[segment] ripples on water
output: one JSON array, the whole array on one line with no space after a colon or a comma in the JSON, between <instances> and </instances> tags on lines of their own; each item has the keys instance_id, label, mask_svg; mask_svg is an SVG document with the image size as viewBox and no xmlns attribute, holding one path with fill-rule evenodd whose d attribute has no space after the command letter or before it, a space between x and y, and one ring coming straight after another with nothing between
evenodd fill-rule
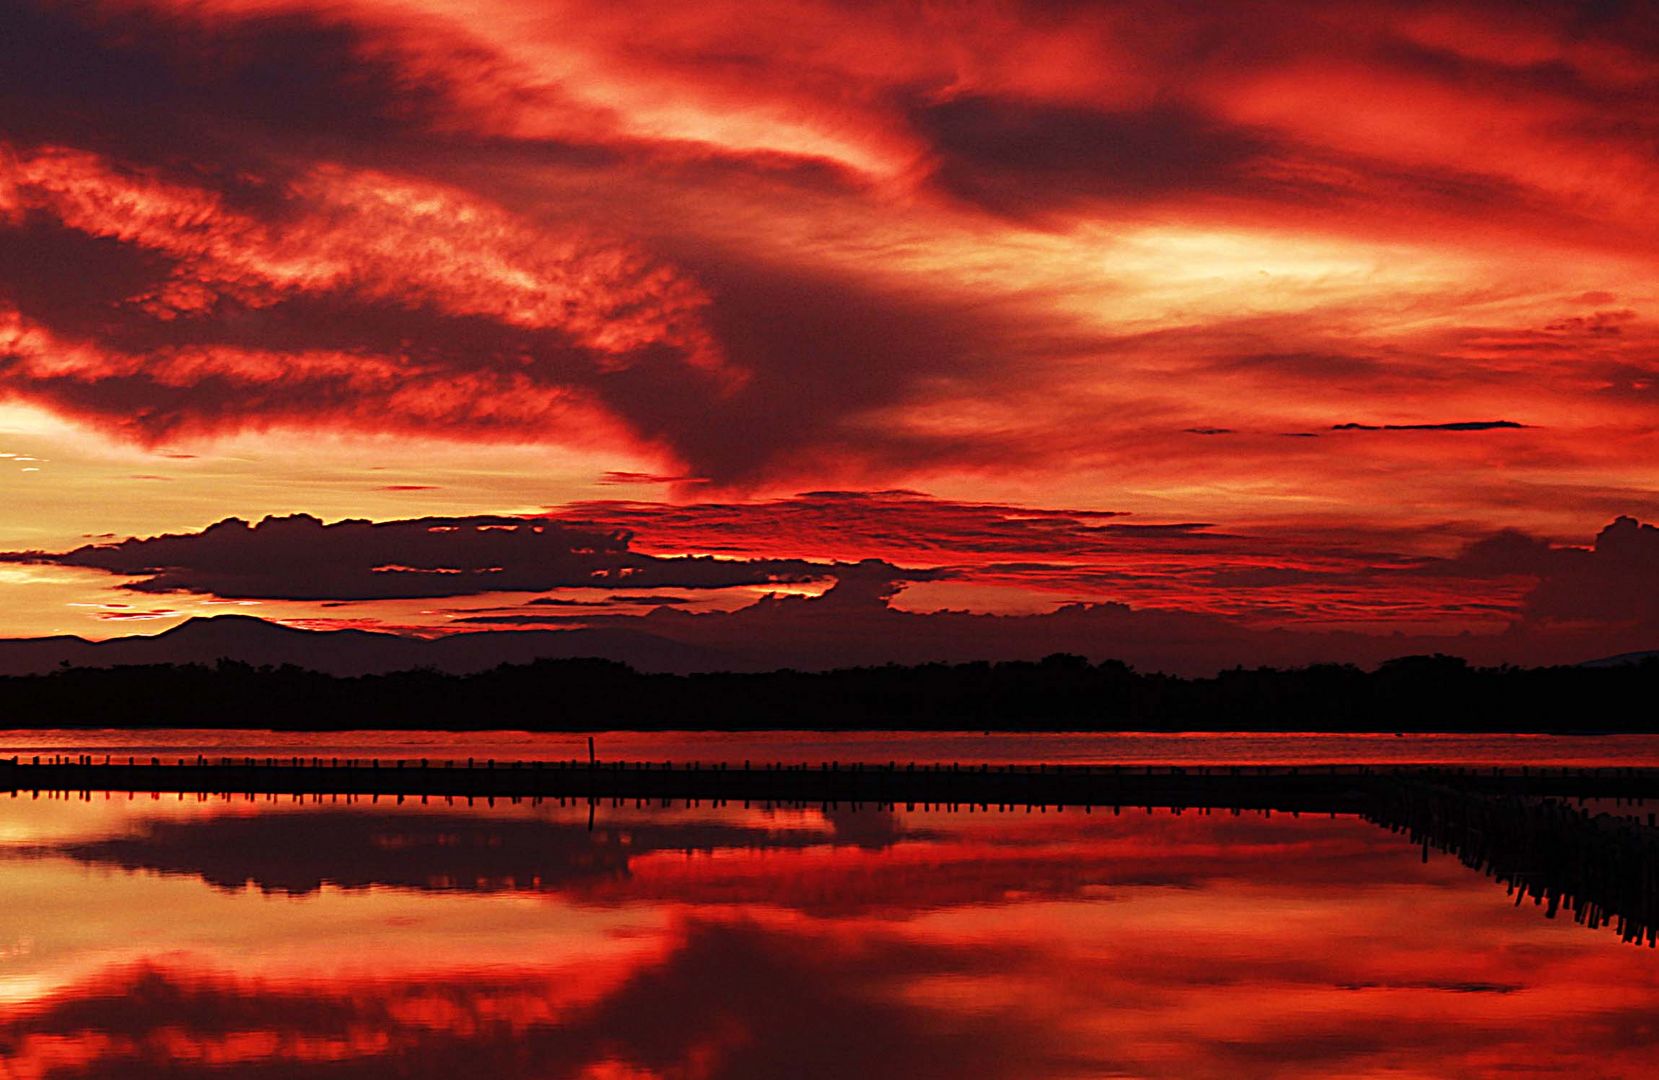
<instances>
[{"instance_id":1,"label":"ripples on water","mask_svg":"<svg viewBox=\"0 0 1659 1080\"><path fill-rule=\"evenodd\" d=\"M255 800L98 795L0 798L0 1074L9 1078L186 1076L513 1077L1188 1077L1438 1075L1650 1076L1659 1040L1659 956L1513 904L1491 881L1357 818L1152 812L945 813L621 805L558 805Z\"/></svg>"}]
</instances>

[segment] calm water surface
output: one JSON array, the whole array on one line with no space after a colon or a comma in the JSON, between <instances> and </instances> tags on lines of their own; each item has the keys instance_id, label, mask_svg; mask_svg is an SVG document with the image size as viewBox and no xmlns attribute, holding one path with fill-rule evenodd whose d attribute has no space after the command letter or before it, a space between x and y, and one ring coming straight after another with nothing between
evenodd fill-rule
<instances>
[{"instance_id":1,"label":"calm water surface","mask_svg":"<svg viewBox=\"0 0 1659 1080\"><path fill-rule=\"evenodd\" d=\"M1659 955L1513 901L1481 875L1354 817L1233 816L1227 813L926 813L600 805L537 805L104 796L0 796L0 1077L205 1077L927 1078L1473 1076L1652 1077L1659 1054Z\"/></svg>"},{"instance_id":2,"label":"calm water surface","mask_svg":"<svg viewBox=\"0 0 1659 1080\"><path fill-rule=\"evenodd\" d=\"M615 760L737 762L927 762L1121 764L1301 764L1305 763L1596 766L1659 766L1659 735L1565 736L1436 734L1426 735L1287 733L1202 733L1022 734L846 732L603 732L593 732L599 756ZM586 759L588 733L472 732L468 733L359 731L308 733L173 729L139 731L109 730L0 731L0 756L58 753L89 753L144 757L161 755L290 756L527 760Z\"/></svg>"}]
</instances>

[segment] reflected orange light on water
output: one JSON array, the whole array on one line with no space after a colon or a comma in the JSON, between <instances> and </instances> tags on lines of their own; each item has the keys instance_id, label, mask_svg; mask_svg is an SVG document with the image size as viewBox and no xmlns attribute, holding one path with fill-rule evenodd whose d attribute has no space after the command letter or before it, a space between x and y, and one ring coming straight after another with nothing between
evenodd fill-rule
<instances>
[{"instance_id":1,"label":"reflected orange light on water","mask_svg":"<svg viewBox=\"0 0 1659 1080\"><path fill-rule=\"evenodd\" d=\"M1475 1075L1523 1067L1547 1075L1640 1076L1653 1048L1659 974L1652 952L1515 905L1491 881L1356 818L1154 812L968 813L612 806L563 805L313 804L99 798L0 800L0 1039L9 1076L296 1075L329 1063L348 1076L1246 1076Z\"/></svg>"}]
</instances>

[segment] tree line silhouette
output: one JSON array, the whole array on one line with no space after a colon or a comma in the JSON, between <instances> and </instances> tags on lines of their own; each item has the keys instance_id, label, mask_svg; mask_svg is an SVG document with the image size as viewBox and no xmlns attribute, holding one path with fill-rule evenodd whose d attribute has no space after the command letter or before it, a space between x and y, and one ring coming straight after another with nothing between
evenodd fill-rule
<instances>
[{"instance_id":1,"label":"tree line silhouette","mask_svg":"<svg viewBox=\"0 0 1659 1080\"><path fill-rule=\"evenodd\" d=\"M1211 730L1599 732L1659 730L1645 706L1659 690L1659 659L1610 667L1479 668L1451 655L1415 656L1387 661L1371 672L1348 664L1226 670L1205 679L1138 672L1122 663L1057 654L1036 662L894 665L808 672L649 674L606 660L546 660L458 676L430 669L342 678L290 666L260 667L223 659L216 664L64 668L48 674L0 677L0 726L14 728L87 727L170 727L306 729L589 730L596 729Z\"/></svg>"}]
</instances>

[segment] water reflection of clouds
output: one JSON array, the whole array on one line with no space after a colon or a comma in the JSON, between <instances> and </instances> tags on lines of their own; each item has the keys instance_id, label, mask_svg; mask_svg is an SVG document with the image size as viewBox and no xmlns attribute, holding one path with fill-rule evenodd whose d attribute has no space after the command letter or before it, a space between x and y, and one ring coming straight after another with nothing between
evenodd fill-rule
<instances>
[{"instance_id":1,"label":"water reflection of clouds","mask_svg":"<svg viewBox=\"0 0 1659 1080\"><path fill-rule=\"evenodd\" d=\"M292 1076L314 1068L339 1076L1001 1076L1473 1074L1519 1064L1564 1075L1638 1075L1652 1047L1659 972L1648 953L1513 909L1489 882L1355 819L1112 814L950 815L601 808L589 834L585 809L314 807L251 810L189 804L126 829L54 840L59 853L0 862L0 939L35 938L33 952L0 961L15 980L0 1001L0 1048L18 1077ZM439 890L421 876L437 870L473 885Z\"/></svg>"},{"instance_id":2,"label":"water reflection of clouds","mask_svg":"<svg viewBox=\"0 0 1659 1080\"><path fill-rule=\"evenodd\" d=\"M1246 816L1027 812L946 814L845 808L776 812L757 807L685 810L600 803L589 821L587 804L466 808L462 805L245 803L234 800L138 806L137 816L105 816L84 835L10 846L17 857L63 856L94 867L195 877L218 889L306 896L325 888L387 888L482 893L554 893L580 903L765 904L823 916L873 910L899 912L1036 897L1072 897L1128 886L1196 887L1220 880L1342 882L1375 853L1372 829L1347 820L1340 828Z\"/></svg>"},{"instance_id":3,"label":"water reflection of clouds","mask_svg":"<svg viewBox=\"0 0 1659 1080\"><path fill-rule=\"evenodd\" d=\"M307 813L212 815L194 819L153 820L125 835L25 849L25 855L61 855L93 865L197 876L217 888L236 889L251 885L263 892L303 895L330 885L351 890L379 886L422 890L488 892L578 890L586 884L627 877L632 860L665 850L682 854L804 847L835 842L835 832L767 828L764 823L676 821L671 815L607 818L591 829L579 814L497 817L488 811L472 814L449 809L426 812L319 808Z\"/></svg>"},{"instance_id":4,"label":"water reflection of clouds","mask_svg":"<svg viewBox=\"0 0 1659 1080\"><path fill-rule=\"evenodd\" d=\"M896 991L911 980L944 973L978 971L985 961L971 951L933 948L874 938L855 946L738 921L690 921L677 928L674 946L664 957L632 967L595 1000L549 1004L558 981L533 972L470 972L404 980L341 981L319 986L248 980L221 972L151 964L111 970L42 1004L0 1028L22 1075L45 1075L50 1058L70 1067L52 1075L144 1077L209 1075L229 1067L239 1076L289 1076L304 1066L325 1067L330 1076L377 1077L709 1076L771 1078L790 1076L1022 1077L1049 1074L1062 1051L1048 1046L1023 1009L998 1017L971 1016L905 1003Z\"/></svg>"}]
</instances>

